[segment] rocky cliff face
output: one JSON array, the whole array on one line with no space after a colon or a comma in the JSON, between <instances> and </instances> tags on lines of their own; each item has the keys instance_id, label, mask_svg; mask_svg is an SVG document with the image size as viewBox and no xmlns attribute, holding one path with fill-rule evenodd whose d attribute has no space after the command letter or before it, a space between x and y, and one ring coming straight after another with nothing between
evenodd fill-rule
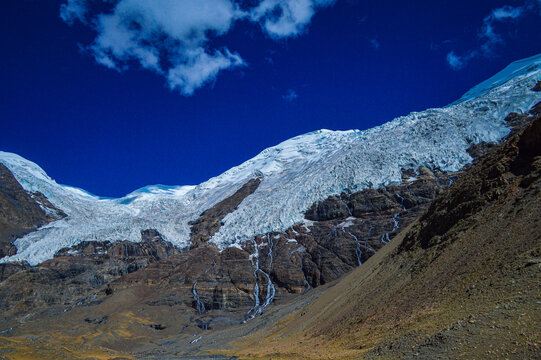
<instances>
[{"instance_id":1,"label":"rocky cliff face","mask_svg":"<svg viewBox=\"0 0 541 360\"><path fill-rule=\"evenodd\" d=\"M19 263L1 264L0 307L7 320L20 314L60 305L66 311L83 304L98 303L109 297L115 297L126 289L141 286L152 287L152 297L145 300L147 306L182 306L193 311L192 321L206 328L219 328L244 321L263 312L274 301L281 301L337 279L363 263L417 217L457 174L446 174L421 168L416 172L403 172L404 183L376 190L368 190L331 197L312 206L306 213L307 220L280 233L268 233L222 251L206 241L212 233L218 230L221 219L255 190L260 182L258 178L251 180L233 195L202 214L200 218L192 223L192 247L182 252L164 240L156 230L149 229L142 232L140 242L85 241L73 247L61 249L54 258L34 267Z\"/></svg>"},{"instance_id":2,"label":"rocky cliff face","mask_svg":"<svg viewBox=\"0 0 541 360\"><path fill-rule=\"evenodd\" d=\"M464 218L470 217L490 203L505 195L502 189L507 188L511 179L518 175L530 174L518 184L526 189L537 177L536 157L541 155L540 139L541 129L541 121L535 119L540 115L541 102L525 114L511 114L507 117L507 121L514 126L510 134L516 134L527 128L520 137L512 136L504 148L486 158L482 165L478 165L475 171L470 171L466 177L461 179L462 187L449 194L440 197L420 219L416 226L417 230L409 234L401 246L401 250L407 250L417 245L428 247L444 241L441 237Z\"/></svg>"},{"instance_id":3,"label":"rocky cliff face","mask_svg":"<svg viewBox=\"0 0 541 360\"><path fill-rule=\"evenodd\" d=\"M12 244L14 240L26 234L31 232L44 225L65 215L54 207L41 193L27 193L18 182L8 168L0 163L0 258L7 256L14 255L17 251L16 247Z\"/></svg>"},{"instance_id":4,"label":"rocky cliff face","mask_svg":"<svg viewBox=\"0 0 541 360\"><path fill-rule=\"evenodd\" d=\"M78 304L94 301L101 295L110 296L113 291L110 284L117 279L146 267L150 264L173 255L179 254L179 250L161 238L160 234L154 230L150 229L142 232L142 239L141 243L123 242L112 243L106 242L82 242L75 247L62 249L56 254L55 258L47 261L36 267L31 267L24 263L8 263L0 264L0 292L2 296L0 300L0 307L4 317L22 312L26 314L30 312L56 305L63 306L65 311Z\"/></svg>"}]
</instances>

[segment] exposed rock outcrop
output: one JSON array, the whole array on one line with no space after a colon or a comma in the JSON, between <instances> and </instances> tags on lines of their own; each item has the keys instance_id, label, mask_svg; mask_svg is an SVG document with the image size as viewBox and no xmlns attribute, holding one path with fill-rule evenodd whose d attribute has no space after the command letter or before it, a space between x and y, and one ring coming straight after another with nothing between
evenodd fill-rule
<instances>
[{"instance_id":1,"label":"exposed rock outcrop","mask_svg":"<svg viewBox=\"0 0 541 360\"><path fill-rule=\"evenodd\" d=\"M142 231L142 240L139 244L125 241L113 243L107 242L83 242L74 247L62 249L56 254L54 258L43 263L36 267L31 267L22 263L14 263L0 264L0 310L6 314L22 310L26 311L45 306L64 304L67 309L82 301L94 300L100 295L108 296L107 291L111 289L110 285L114 280L134 272L164 258L181 253L171 243L164 241L157 231L150 229Z\"/></svg>"},{"instance_id":2,"label":"exposed rock outcrop","mask_svg":"<svg viewBox=\"0 0 541 360\"><path fill-rule=\"evenodd\" d=\"M221 222L226 215L236 210L236 209L245 198L255 192L261 182L261 177L257 177L250 180L231 196L218 203L209 209L204 211L197 220L190 222L191 228L190 242L193 249L209 241L212 236L219 230L222 224Z\"/></svg>"},{"instance_id":3,"label":"exposed rock outcrop","mask_svg":"<svg viewBox=\"0 0 541 360\"><path fill-rule=\"evenodd\" d=\"M211 328L220 327L214 321L223 321L223 316L209 315L215 311L227 311L227 322L241 322L250 308L254 306L262 306L270 297L279 302L290 294L300 294L312 288L334 281L364 262L395 236L399 230L413 221L443 189L450 184L452 175L421 168L404 183L377 190L367 190L356 193L331 197L322 202L314 204L306 215L317 220L298 224L281 233L271 233L257 236L251 241L221 251L209 244L193 248L180 254L163 259L112 283L113 288L121 289L139 284L153 284L156 297L147 303L152 305L181 304L192 307L195 313Z\"/></svg>"},{"instance_id":4,"label":"exposed rock outcrop","mask_svg":"<svg viewBox=\"0 0 541 360\"><path fill-rule=\"evenodd\" d=\"M517 113L512 113L507 116L505 120L511 129L510 133L504 140L512 137L523 129L532 122L535 117L541 115L541 102L530 109L528 113L521 114Z\"/></svg>"},{"instance_id":5,"label":"exposed rock outcrop","mask_svg":"<svg viewBox=\"0 0 541 360\"><path fill-rule=\"evenodd\" d=\"M104 256L109 258L124 259L128 259L143 258L150 263L175 254L179 254L179 250L170 243L164 240L159 232L153 229L146 229L141 232L141 242L137 243L126 241L111 243L107 241L103 242L99 241L84 241L73 247L61 249L54 257L57 258L67 256Z\"/></svg>"}]
</instances>

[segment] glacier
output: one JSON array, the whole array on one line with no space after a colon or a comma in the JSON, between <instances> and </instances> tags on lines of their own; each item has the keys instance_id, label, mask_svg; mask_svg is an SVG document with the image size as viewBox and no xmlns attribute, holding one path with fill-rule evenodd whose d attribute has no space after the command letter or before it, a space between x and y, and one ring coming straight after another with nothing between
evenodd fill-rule
<instances>
[{"instance_id":1,"label":"glacier","mask_svg":"<svg viewBox=\"0 0 541 360\"><path fill-rule=\"evenodd\" d=\"M416 169L420 166L447 171L456 171L473 160L466 150L471 144L498 141L509 133L504 120L510 112L525 112L541 100L541 93L529 90L541 79L541 54L514 63L493 77L468 91L461 99L447 107L412 113L371 129L342 131L320 130L295 137L263 151L253 158L197 186L174 186L156 185L144 187L118 199L102 198L76 188L59 184L52 179L37 165L15 154L0 151L0 162L9 168L26 191L43 193L54 206L64 211L69 216L46 225L14 242L19 251L15 256L2 258L0 262L23 261L35 265L53 257L60 248L73 246L83 241L141 241L141 230L152 228L160 232L164 238L182 249L189 246L190 230L189 222L198 218L201 213L234 193L253 177L261 177L262 181L256 191L245 199L236 210L225 217L221 228L210 241L222 249L251 239L256 235L282 231L297 223L304 223L304 212L315 202L343 192L350 193L369 188L377 188L401 182L401 169Z\"/></svg>"}]
</instances>

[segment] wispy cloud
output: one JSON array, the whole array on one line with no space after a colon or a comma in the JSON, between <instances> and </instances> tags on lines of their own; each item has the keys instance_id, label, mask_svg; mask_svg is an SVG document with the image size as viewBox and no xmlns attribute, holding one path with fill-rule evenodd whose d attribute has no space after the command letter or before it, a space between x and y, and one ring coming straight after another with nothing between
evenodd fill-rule
<instances>
[{"instance_id":1,"label":"wispy cloud","mask_svg":"<svg viewBox=\"0 0 541 360\"><path fill-rule=\"evenodd\" d=\"M369 39L370 43L375 49L379 49L379 48L381 45L378 40L374 39Z\"/></svg>"},{"instance_id":2,"label":"wispy cloud","mask_svg":"<svg viewBox=\"0 0 541 360\"><path fill-rule=\"evenodd\" d=\"M481 42L478 49L472 50L465 54L459 55L454 51L450 51L447 55L446 59L449 66L454 70L459 70L465 67L470 60L480 55L489 57L494 55L496 45L504 43L504 38L501 34L497 32L496 28L499 23L507 21L517 21L521 16L535 7L528 2L524 5L515 7L511 6L505 6L494 9L483 19L483 23L480 30L477 35ZM541 0L536 0L540 7L541 7Z\"/></svg>"},{"instance_id":3,"label":"wispy cloud","mask_svg":"<svg viewBox=\"0 0 541 360\"><path fill-rule=\"evenodd\" d=\"M483 24L481 32L479 33L479 37L484 40L480 50L486 54L491 54L495 44L503 42L503 38L499 34L495 32L494 28L497 22L501 22L511 20L515 20L521 16L527 8L523 7L517 7L506 6L492 10L490 14L483 19Z\"/></svg>"},{"instance_id":4,"label":"wispy cloud","mask_svg":"<svg viewBox=\"0 0 541 360\"><path fill-rule=\"evenodd\" d=\"M263 28L271 37L278 38L296 36L302 33L310 22L312 17L317 9L326 6L333 4L336 0L262 0L257 7L250 10L250 17L253 21L260 22Z\"/></svg>"},{"instance_id":5,"label":"wispy cloud","mask_svg":"<svg viewBox=\"0 0 541 360\"><path fill-rule=\"evenodd\" d=\"M457 70L457 71L465 67L470 60L476 56L477 56L477 52L471 52L468 54L464 56L460 56L456 55L454 51L451 51L451 52L447 54L447 61L449 65L453 70Z\"/></svg>"},{"instance_id":6,"label":"wispy cloud","mask_svg":"<svg viewBox=\"0 0 541 360\"><path fill-rule=\"evenodd\" d=\"M287 102L292 102L298 98L299 96L295 90L291 89L290 89L281 97Z\"/></svg>"},{"instance_id":7,"label":"wispy cloud","mask_svg":"<svg viewBox=\"0 0 541 360\"><path fill-rule=\"evenodd\" d=\"M498 8L493 10L491 14L486 18L485 17L485 21L490 21L491 18L495 20L514 19L518 18L523 12L525 10L524 7L519 7L503 6L505 7Z\"/></svg>"},{"instance_id":8,"label":"wispy cloud","mask_svg":"<svg viewBox=\"0 0 541 360\"><path fill-rule=\"evenodd\" d=\"M61 5L60 10L60 16L65 23L72 25L76 20L80 21L85 22L85 18L87 10L86 4L86 0L67 0L67 2Z\"/></svg>"},{"instance_id":9,"label":"wispy cloud","mask_svg":"<svg viewBox=\"0 0 541 360\"><path fill-rule=\"evenodd\" d=\"M179 88L183 94L189 95L202 86L211 79L215 79L220 70L226 69L244 65L243 59L237 54L232 54L226 48L223 52L217 51L212 55L207 54L202 48L197 48L187 55L187 62L183 62L169 69L167 76L168 82L171 89Z\"/></svg>"},{"instance_id":10,"label":"wispy cloud","mask_svg":"<svg viewBox=\"0 0 541 360\"><path fill-rule=\"evenodd\" d=\"M458 56L453 52L455 51L451 51L451 52L447 54L447 61L450 67L454 69L454 70L458 70L464 67L465 64L462 58Z\"/></svg>"},{"instance_id":11,"label":"wispy cloud","mask_svg":"<svg viewBox=\"0 0 541 360\"><path fill-rule=\"evenodd\" d=\"M250 7L241 7L236 0L115 0L111 1L95 0L67 0L60 8L60 16L69 26L78 21L96 30L96 38L88 47L99 64L120 71L124 70L130 62L135 61L145 68L165 77L170 88L178 90L182 94L187 96L192 95L194 91L208 83L213 82L221 71L247 66L241 55L225 47L212 49L209 45L211 38L226 35L237 21L246 20L259 23L264 32L273 38L299 36L306 28L319 8L333 4L334 0L261 0ZM101 12L92 12L92 8L101 8ZM100 3L98 7L90 5Z\"/></svg>"}]
</instances>

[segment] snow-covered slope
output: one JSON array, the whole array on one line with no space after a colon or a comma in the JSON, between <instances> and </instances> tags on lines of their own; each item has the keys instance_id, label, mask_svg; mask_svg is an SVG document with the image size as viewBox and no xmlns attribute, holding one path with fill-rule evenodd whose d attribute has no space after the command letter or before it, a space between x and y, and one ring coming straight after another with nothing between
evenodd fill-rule
<instances>
[{"instance_id":1,"label":"snow-covered slope","mask_svg":"<svg viewBox=\"0 0 541 360\"><path fill-rule=\"evenodd\" d=\"M159 185L142 188L120 199L105 199L96 197L79 189L58 184L35 164L14 154L0 152L0 161L8 167L26 190L42 192L54 205L70 215L16 241L18 254L0 261L26 260L33 265L50 258L61 248L74 245L84 240L140 241L140 230L155 228L168 240L182 248L189 245L189 221L196 219L200 213L231 195L255 175L264 177L257 190L243 201L236 211L225 217L224 224L211 241L222 248L249 239L254 235L274 231L281 231L296 223L303 221L303 214L310 205L333 194L356 191L367 188L376 188L401 181L401 168L417 168L421 165L446 171L455 171L472 161L466 150L473 143L499 140L509 132L504 123L505 116L511 112L524 112L541 100L541 93L529 91L541 77L541 54L512 64L497 75L469 91L460 101L441 109L431 109L396 119L379 127L363 131L339 131L321 130L296 137L265 150L255 157L200 185L171 187Z\"/></svg>"},{"instance_id":2,"label":"snow-covered slope","mask_svg":"<svg viewBox=\"0 0 541 360\"><path fill-rule=\"evenodd\" d=\"M541 66L541 54L539 54L528 58L516 61L511 64L497 74L472 88L457 101L452 105L465 101L471 100L486 93L495 88L502 85L516 77L538 70Z\"/></svg>"}]
</instances>

